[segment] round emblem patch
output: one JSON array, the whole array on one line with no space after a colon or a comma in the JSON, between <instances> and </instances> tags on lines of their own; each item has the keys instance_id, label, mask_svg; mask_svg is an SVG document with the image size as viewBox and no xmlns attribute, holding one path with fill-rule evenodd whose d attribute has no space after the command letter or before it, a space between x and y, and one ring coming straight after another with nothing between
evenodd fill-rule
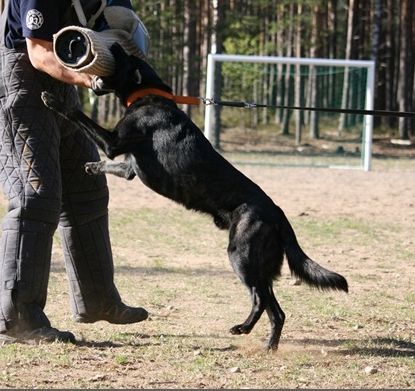
<instances>
[{"instance_id":1,"label":"round emblem patch","mask_svg":"<svg viewBox=\"0 0 415 391\"><path fill-rule=\"evenodd\" d=\"M43 24L44 20L44 18L41 12L35 9L34 9L27 11L26 20L26 25L28 29L32 30L36 30L40 28Z\"/></svg>"}]
</instances>

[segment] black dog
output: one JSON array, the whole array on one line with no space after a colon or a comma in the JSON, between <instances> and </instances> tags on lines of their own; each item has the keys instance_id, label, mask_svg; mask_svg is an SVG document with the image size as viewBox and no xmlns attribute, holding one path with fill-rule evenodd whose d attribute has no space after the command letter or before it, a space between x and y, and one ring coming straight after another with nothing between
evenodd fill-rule
<instances>
[{"instance_id":1,"label":"black dog","mask_svg":"<svg viewBox=\"0 0 415 391\"><path fill-rule=\"evenodd\" d=\"M104 130L80 111L65 107L54 97L44 92L42 97L46 105L79 126L105 153L111 159L125 153L125 161L118 163L104 161L87 163L86 169L89 174L97 175L107 173L130 179L137 175L143 183L156 192L181 204L187 208L210 214L219 228L229 230L228 255L234 270L243 283L248 287L252 300L252 310L245 322L231 328L231 334L248 334L252 329L265 310L270 318L271 332L268 342L268 348L277 348L285 317L273 293L273 280L279 276L285 252L292 273L310 285L323 289L334 289L348 291L347 281L340 275L325 269L310 259L299 246L294 231L282 210L254 183L216 152L200 130L172 100L152 93L133 102L113 131ZM125 102L134 91L151 87L169 93L171 89L165 85L147 63L131 56L127 56L120 47L116 46L111 49L117 61L117 71L115 76L105 81L115 88L117 95Z\"/></svg>"}]
</instances>

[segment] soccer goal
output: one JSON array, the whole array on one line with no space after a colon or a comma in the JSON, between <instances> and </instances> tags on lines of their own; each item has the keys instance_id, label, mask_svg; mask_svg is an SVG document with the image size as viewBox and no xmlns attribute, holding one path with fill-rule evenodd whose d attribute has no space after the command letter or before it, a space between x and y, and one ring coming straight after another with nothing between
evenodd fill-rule
<instances>
[{"instance_id":1,"label":"soccer goal","mask_svg":"<svg viewBox=\"0 0 415 391\"><path fill-rule=\"evenodd\" d=\"M217 109L212 105L207 105L205 110L204 127L205 136L232 160L241 163L359 168L369 171L371 167L373 124L373 117L368 115L342 114L273 108L256 108L252 109L221 107ZM208 58L206 85L206 98L220 101L238 101L251 102L276 106L291 106L373 110L374 98L374 77L375 65L373 61L318 59L216 54L210 54Z\"/></svg>"}]
</instances>

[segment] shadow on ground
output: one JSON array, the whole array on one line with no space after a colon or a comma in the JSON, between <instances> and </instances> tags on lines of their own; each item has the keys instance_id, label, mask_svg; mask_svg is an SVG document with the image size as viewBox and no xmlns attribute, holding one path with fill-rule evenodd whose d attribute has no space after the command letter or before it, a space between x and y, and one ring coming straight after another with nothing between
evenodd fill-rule
<instances>
[{"instance_id":1,"label":"shadow on ground","mask_svg":"<svg viewBox=\"0 0 415 391\"><path fill-rule=\"evenodd\" d=\"M415 358L415 344L409 341L405 341L393 338L357 339L338 339L334 340L322 339L285 339L281 341L280 347L285 351L288 345L301 347L301 350L318 346L322 348L330 348L327 353L338 355L350 355L388 357L404 357ZM203 339L210 340L213 338L218 341L223 340L217 347L210 348L208 349L220 352L239 350L237 346L229 342L229 337L225 335L199 334L157 334L122 333L123 338L127 341L120 342L102 341L103 342L91 341L81 341L77 342L78 346L92 347L97 348L121 348L125 346L141 347L161 345L161 339L187 339L192 340Z\"/></svg>"},{"instance_id":2,"label":"shadow on ground","mask_svg":"<svg viewBox=\"0 0 415 391\"><path fill-rule=\"evenodd\" d=\"M285 343L289 343L295 345L308 346L312 345L316 346L336 348L331 351L331 353L339 355L353 355L368 356L391 357L411 357L415 358L415 344L409 341L393 338L354 339L338 339L334 340L320 339L307 339L294 339L284 340Z\"/></svg>"}]
</instances>

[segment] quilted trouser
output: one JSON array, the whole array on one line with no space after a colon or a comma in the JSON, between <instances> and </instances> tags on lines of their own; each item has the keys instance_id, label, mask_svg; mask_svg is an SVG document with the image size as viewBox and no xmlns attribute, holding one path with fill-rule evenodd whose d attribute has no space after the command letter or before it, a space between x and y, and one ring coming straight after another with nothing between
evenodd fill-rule
<instances>
[{"instance_id":1,"label":"quilted trouser","mask_svg":"<svg viewBox=\"0 0 415 391\"><path fill-rule=\"evenodd\" d=\"M0 244L0 333L13 329L28 330L51 325L43 310L46 300L51 256L52 238L58 224L64 249L65 264L70 284L72 308L75 316L92 315L122 301L113 281L113 264L108 229L108 192L105 176L87 176L84 171L84 162L100 160L96 148L82 133L71 128L70 124L45 107L40 99L41 91L47 90L60 97L69 105L78 103L75 89L53 79L32 67L26 53L0 48L0 132L1 136L0 155L0 181L9 202L7 213L3 220L3 231Z\"/></svg>"}]
</instances>

